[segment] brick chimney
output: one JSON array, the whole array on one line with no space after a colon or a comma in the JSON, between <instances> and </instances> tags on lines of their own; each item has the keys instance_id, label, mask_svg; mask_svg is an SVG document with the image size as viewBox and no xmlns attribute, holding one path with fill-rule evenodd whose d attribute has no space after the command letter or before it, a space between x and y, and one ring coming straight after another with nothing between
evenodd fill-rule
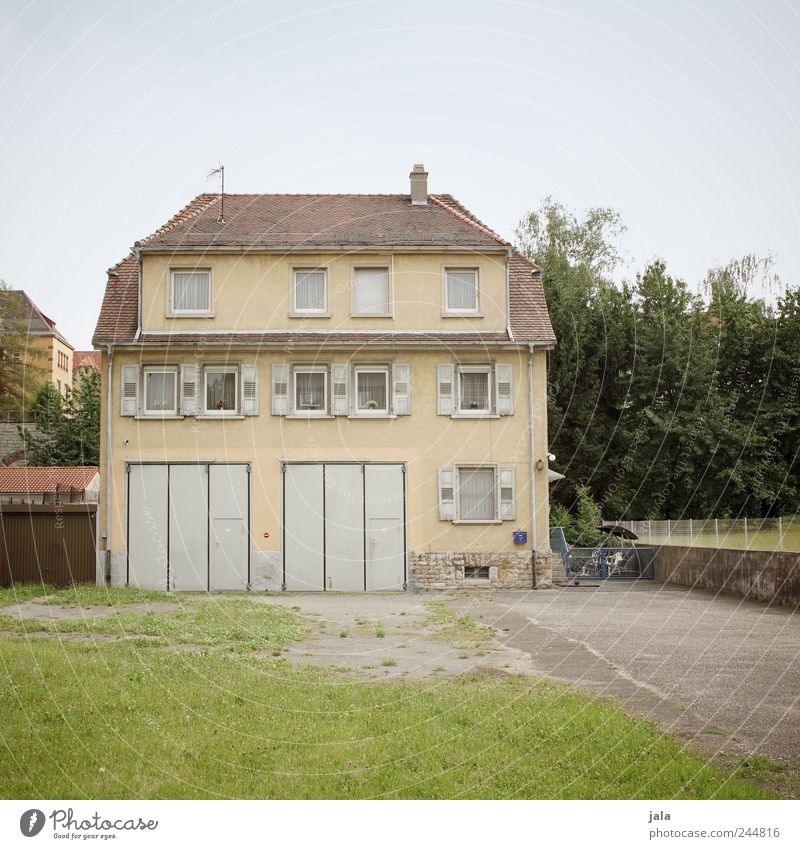
<instances>
[{"instance_id":1,"label":"brick chimney","mask_svg":"<svg viewBox=\"0 0 800 849\"><path fill-rule=\"evenodd\" d=\"M427 182L428 174L425 170L423 164L418 163L414 165L410 175L410 192L412 205L427 205L427 195L428 197Z\"/></svg>"}]
</instances>

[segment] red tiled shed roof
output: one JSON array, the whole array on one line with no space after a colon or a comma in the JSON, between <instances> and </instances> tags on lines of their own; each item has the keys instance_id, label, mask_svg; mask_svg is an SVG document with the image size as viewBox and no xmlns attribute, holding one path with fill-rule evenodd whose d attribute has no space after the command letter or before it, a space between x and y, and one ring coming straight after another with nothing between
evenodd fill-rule
<instances>
[{"instance_id":1,"label":"red tiled shed roof","mask_svg":"<svg viewBox=\"0 0 800 849\"><path fill-rule=\"evenodd\" d=\"M83 368L90 368L99 369L101 365L101 355L99 351L73 351L73 371Z\"/></svg>"},{"instance_id":2,"label":"red tiled shed roof","mask_svg":"<svg viewBox=\"0 0 800 849\"><path fill-rule=\"evenodd\" d=\"M0 468L0 493L52 493L73 488L79 491L84 491L100 470L96 467L83 467L16 467Z\"/></svg>"}]
</instances>

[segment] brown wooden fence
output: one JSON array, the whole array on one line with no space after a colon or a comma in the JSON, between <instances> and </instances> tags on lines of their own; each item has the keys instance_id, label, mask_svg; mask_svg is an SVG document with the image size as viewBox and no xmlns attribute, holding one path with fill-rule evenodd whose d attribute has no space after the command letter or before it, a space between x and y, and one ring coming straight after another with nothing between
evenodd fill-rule
<instances>
[{"instance_id":1,"label":"brown wooden fence","mask_svg":"<svg viewBox=\"0 0 800 849\"><path fill-rule=\"evenodd\" d=\"M66 504L62 505L0 505L0 586L9 586L13 583L43 582L58 585L69 585L75 583L94 583L96 578L96 504Z\"/></svg>"}]
</instances>

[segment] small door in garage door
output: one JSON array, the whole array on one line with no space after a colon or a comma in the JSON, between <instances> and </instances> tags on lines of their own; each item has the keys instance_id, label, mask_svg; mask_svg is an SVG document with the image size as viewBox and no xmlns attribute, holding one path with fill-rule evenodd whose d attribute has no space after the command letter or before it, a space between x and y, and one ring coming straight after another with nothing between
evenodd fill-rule
<instances>
[{"instance_id":1,"label":"small door in garage door","mask_svg":"<svg viewBox=\"0 0 800 849\"><path fill-rule=\"evenodd\" d=\"M323 516L323 466L315 464L289 464L284 467L284 539L285 585L287 590L324 590L324 544L325 530Z\"/></svg>"},{"instance_id":2,"label":"small door in garage door","mask_svg":"<svg viewBox=\"0 0 800 849\"><path fill-rule=\"evenodd\" d=\"M168 532L167 465L130 465L128 483L128 584L136 587L165 590L167 586Z\"/></svg>"},{"instance_id":3,"label":"small door in garage door","mask_svg":"<svg viewBox=\"0 0 800 849\"><path fill-rule=\"evenodd\" d=\"M209 467L210 500L209 511L211 539L210 566L210 590L246 590L248 581L249 538L248 529L248 500L249 486L247 466L242 464L214 464Z\"/></svg>"},{"instance_id":4,"label":"small door in garage door","mask_svg":"<svg viewBox=\"0 0 800 849\"><path fill-rule=\"evenodd\" d=\"M405 579L405 553L404 534L405 518L403 469L401 465L366 464L365 469L365 503L367 559L366 568L366 588L373 591L402 589Z\"/></svg>"},{"instance_id":5,"label":"small door in garage door","mask_svg":"<svg viewBox=\"0 0 800 849\"><path fill-rule=\"evenodd\" d=\"M170 589L178 591L192 591L207 590L208 583L208 466L198 464L171 464L169 468L168 482L169 488L169 573Z\"/></svg>"},{"instance_id":6,"label":"small door in garage door","mask_svg":"<svg viewBox=\"0 0 800 849\"><path fill-rule=\"evenodd\" d=\"M364 575L363 468L362 464L328 464L324 466L326 535L325 540L325 567L326 589L337 591L356 591L364 589Z\"/></svg>"}]
</instances>

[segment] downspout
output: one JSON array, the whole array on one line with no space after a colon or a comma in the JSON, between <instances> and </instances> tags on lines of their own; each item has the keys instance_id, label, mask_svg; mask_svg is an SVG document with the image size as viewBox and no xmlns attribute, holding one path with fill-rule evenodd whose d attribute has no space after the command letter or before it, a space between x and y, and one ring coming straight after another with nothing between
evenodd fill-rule
<instances>
[{"instance_id":1,"label":"downspout","mask_svg":"<svg viewBox=\"0 0 800 849\"><path fill-rule=\"evenodd\" d=\"M109 577L111 565L111 526L112 504L112 475L113 469L112 456L113 452L112 443L112 406L113 390L112 386L113 366L113 344L107 344L108 367L107 382L107 419L106 493L106 553Z\"/></svg>"},{"instance_id":2,"label":"downspout","mask_svg":"<svg viewBox=\"0 0 800 849\"><path fill-rule=\"evenodd\" d=\"M535 474L536 470L535 447L535 420L534 416L535 410L533 390L534 386L533 369L533 358L534 346L529 343L528 360L528 379L529 413L530 418L529 435L530 443L529 447L530 459L530 480L531 494L530 498L531 508L531 533L532 539L531 543L532 557L532 585L535 590L537 585L536 578L537 525L536 510L536 487Z\"/></svg>"}]
</instances>

